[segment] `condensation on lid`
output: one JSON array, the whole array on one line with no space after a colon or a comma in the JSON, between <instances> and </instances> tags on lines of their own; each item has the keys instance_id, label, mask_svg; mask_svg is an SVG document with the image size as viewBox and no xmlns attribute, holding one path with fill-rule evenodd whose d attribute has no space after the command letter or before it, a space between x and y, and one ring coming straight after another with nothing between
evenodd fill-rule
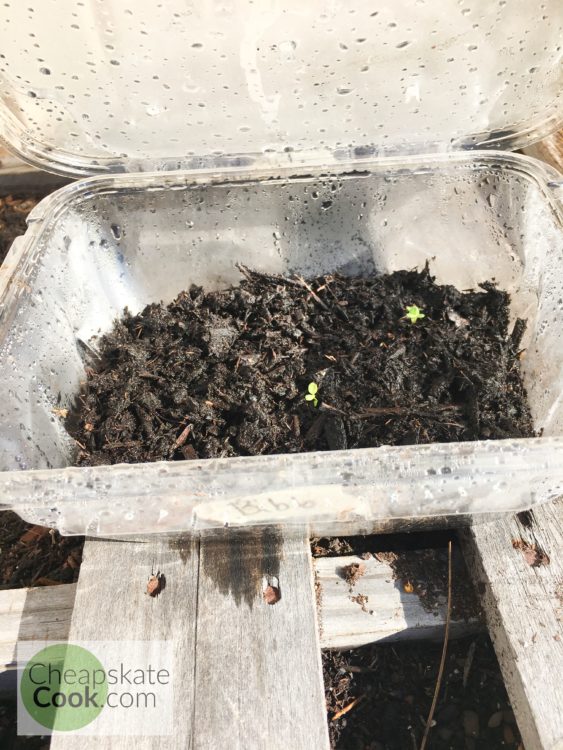
<instances>
[{"instance_id":1,"label":"condensation on lid","mask_svg":"<svg viewBox=\"0 0 563 750\"><path fill-rule=\"evenodd\" d=\"M170 169L220 169L243 165L270 170L295 163L328 165L357 156L444 151L473 147L518 148L553 131L563 120L563 5L560 0L409 0L368 3L364 0L167 0L159 4L143 0L0 0L1 43L0 48L0 136L23 158L41 168L73 175Z\"/></svg>"}]
</instances>

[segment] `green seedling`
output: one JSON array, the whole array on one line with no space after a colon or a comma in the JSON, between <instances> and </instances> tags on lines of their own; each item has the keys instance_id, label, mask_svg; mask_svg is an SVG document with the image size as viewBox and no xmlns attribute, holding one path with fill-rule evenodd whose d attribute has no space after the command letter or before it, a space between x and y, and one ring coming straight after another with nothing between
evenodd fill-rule
<instances>
[{"instance_id":1,"label":"green seedling","mask_svg":"<svg viewBox=\"0 0 563 750\"><path fill-rule=\"evenodd\" d=\"M407 306L406 310L406 314L404 317L409 319L413 325L419 320L425 317L425 315L417 305L413 305L411 306Z\"/></svg>"},{"instance_id":2,"label":"green seedling","mask_svg":"<svg viewBox=\"0 0 563 750\"><path fill-rule=\"evenodd\" d=\"M318 400L316 395L318 391L318 386L315 382L311 382L308 386L308 392L305 396L305 400L308 401L313 402L313 406L316 407L318 406Z\"/></svg>"}]
</instances>

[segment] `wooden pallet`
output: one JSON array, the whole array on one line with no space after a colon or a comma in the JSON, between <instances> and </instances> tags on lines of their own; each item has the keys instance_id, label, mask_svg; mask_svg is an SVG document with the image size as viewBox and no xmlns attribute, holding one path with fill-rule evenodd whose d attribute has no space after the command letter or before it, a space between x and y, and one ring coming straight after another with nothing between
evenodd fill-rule
<instances>
[{"instance_id":1,"label":"wooden pallet","mask_svg":"<svg viewBox=\"0 0 563 750\"><path fill-rule=\"evenodd\" d=\"M1 621L0 654L6 668L14 667L14 646L17 639L138 640L170 638L175 641L177 674L183 676L177 691L177 710L187 717L181 736L188 746L198 747L285 748L326 747L326 720L320 670L320 648L347 648L374 641L443 636L444 608L429 614L414 594L407 594L387 562L375 559L364 561L366 572L351 592L341 572L358 558L321 558L312 562L307 539L259 533L234 540L231 535L215 535L196 541L168 537L115 540L88 540L78 584L40 590L2 592L0 596ZM476 525L463 534L463 549L481 594L488 625L527 750L561 750L563 734L563 682L563 552L562 501L507 520ZM146 596L146 582L157 569L166 577L166 588L157 599ZM52 747L89 747L93 740L56 736ZM280 588L281 600L272 606L264 602L263 589L271 582ZM476 617L468 623L454 620L453 635L470 632L480 627ZM133 747L134 738L112 739L111 747ZM531 566L533 547L543 564ZM368 606L361 608L356 595L368 596ZM241 717L261 715L260 726ZM161 737L156 747L178 746ZM232 726L237 725L237 742L231 738Z\"/></svg>"},{"instance_id":2,"label":"wooden pallet","mask_svg":"<svg viewBox=\"0 0 563 750\"><path fill-rule=\"evenodd\" d=\"M270 749L328 748L328 734L320 660L321 648L346 648L376 641L443 637L446 591L442 590L442 605L429 613L415 593L406 593L387 560L346 557L312 559L308 538L262 531L233 538L233 532L209 535L198 541L175 537L151 537L117 540L87 540L78 584L23 591L7 591L0 593L0 656L7 672L16 667L15 644L17 640L170 640L174 643L175 685L175 715L183 718L173 737L139 739L135 737L85 738L54 735L52 748L99 748L168 747ZM146 595L147 580L156 570L165 577L165 588L156 599ZM472 633L483 626L476 616L468 620L453 620L452 635ZM354 561L365 565L365 575L352 587L345 581L344 570ZM264 601L264 589L270 584L280 589L281 599L273 605Z\"/></svg>"},{"instance_id":3,"label":"wooden pallet","mask_svg":"<svg viewBox=\"0 0 563 750\"><path fill-rule=\"evenodd\" d=\"M397 579L391 564L384 559L373 558L365 560L354 556L329 557L310 560L315 578L320 649L348 649L376 642L431 639L439 640L443 639L446 609L445 601L446 595L445 587L437 590L442 603L432 611L423 604L416 593L405 591L405 580ZM68 640L78 584L63 584L58 586L5 590L0 593L0 690L9 673L17 670L16 645L17 641ZM482 630L485 626L476 608L469 617L452 617L451 636L465 636ZM344 570L353 563L365 565L365 572L358 584L352 587L346 583ZM419 552L406 552L401 555L413 570ZM142 552L148 563L153 553L151 542L143 542ZM102 544L94 540L89 540L86 554L93 544ZM146 586L141 574L140 588L144 591ZM84 572L88 569L82 568L81 580L84 585ZM257 604L264 606L257 592ZM357 598L366 597L366 606ZM180 551L185 542L178 541ZM105 549L109 560L113 557ZM142 596L143 607L146 600Z\"/></svg>"}]
</instances>

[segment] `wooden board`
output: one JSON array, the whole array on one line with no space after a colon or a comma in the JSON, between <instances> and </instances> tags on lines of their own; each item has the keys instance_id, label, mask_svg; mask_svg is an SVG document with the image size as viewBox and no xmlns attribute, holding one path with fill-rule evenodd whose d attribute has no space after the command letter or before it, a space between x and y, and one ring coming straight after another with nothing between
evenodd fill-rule
<instances>
[{"instance_id":1,"label":"wooden board","mask_svg":"<svg viewBox=\"0 0 563 750\"><path fill-rule=\"evenodd\" d=\"M322 750L329 747L311 558L308 539L301 535L291 538L268 530L248 534L238 539L229 532L201 540L198 609L194 750L312 750ZM263 592L269 585L278 589L281 597L274 605L265 602Z\"/></svg>"},{"instance_id":2,"label":"wooden board","mask_svg":"<svg viewBox=\"0 0 563 750\"><path fill-rule=\"evenodd\" d=\"M0 591L0 693L14 696L17 684L17 656L16 643L26 640L67 640L76 592L76 583L64 585L26 589L15 589Z\"/></svg>"},{"instance_id":3,"label":"wooden board","mask_svg":"<svg viewBox=\"0 0 563 750\"><path fill-rule=\"evenodd\" d=\"M426 610L416 593L406 593L400 582L396 580L392 567L387 561L374 558L367 561L354 557L324 557L313 561L318 609L318 621L320 633L320 647L343 649L383 640L396 641L406 639L442 638L445 621L445 604L432 612ZM0 689L3 670L16 669L16 640L64 640L68 638L77 584L66 584L54 587L23 589L0 591ZM477 612L468 619L453 618L451 633L453 637L468 634L483 627ZM366 573L351 592L342 575L342 569L353 562L366 563ZM369 598L365 611L355 598L359 593ZM445 602L446 591L444 587L442 597Z\"/></svg>"},{"instance_id":4,"label":"wooden board","mask_svg":"<svg viewBox=\"0 0 563 750\"><path fill-rule=\"evenodd\" d=\"M113 641L132 640L172 640L174 644L174 701L175 735L159 737L78 737L54 733L50 750L129 750L189 748L191 742L193 703L193 678L195 658L195 629L197 606L197 583L199 560L197 541L177 540L155 536L137 540L86 541L69 634L70 641L93 640ZM145 593L150 574L157 571L166 577L166 587L160 596L152 598ZM112 711L103 711L98 721L108 721L111 730Z\"/></svg>"},{"instance_id":5,"label":"wooden board","mask_svg":"<svg viewBox=\"0 0 563 750\"><path fill-rule=\"evenodd\" d=\"M259 750L329 748L311 561L308 540L302 537L282 539L276 534L263 532L238 538L231 532L207 537L201 542L179 542L161 537L135 541L87 541L69 633L69 640L174 640L174 698L175 734L169 737L83 737L54 734L51 747L55 750L166 748L198 748ZM148 576L158 569L166 578L166 589L154 600L145 594ZM281 590L281 599L274 605L267 604L262 593L268 582ZM111 712L101 712L111 730Z\"/></svg>"},{"instance_id":6,"label":"wooden board","mask_svg":"<svg viewBox=\"0 0 563 750\"><path fill-rule=\"evenodd\" d=\"M320 610L321 643L324 648L351 648L378 641L410 640L427 638L442 639L444 634L447 594L445 586L438 595L441 601L438 607L429 611L415 592L407 593L401 581L396 581L392 568L388 562L374 558L363 560L357 556L318 558L315 562ZM476 611L468 620L453 618L450 633L451 637L466 635L479 630L482 626ZM352 587L345 581L345 568L354 563L365 566L365 573Z\"/></svg>"},{"instance_id":7,"label":"wooden board","mask_svg":"<svg viewBox=\"0 0 563 750\"><path fill-rule=\"evenodd\" d=\"M76 583L57 586L7 590L0 592L0 672L16 668L16 642L24 640L67 640L76 590Z\"/></svg>"},{"instance_id":8,"label":"wooden board","mask_svg":"<svg viewBox=\"0 0 563 750\"><path fill-rule=\"evenodd\" d=\"M502 521L477 525L463 534L463 542L466 558L480 594L490 632L526 750L563 750L563 501L559 501ZM541 565L541 553L550 559L544 558Z\"/></svg>"}]
</instances>

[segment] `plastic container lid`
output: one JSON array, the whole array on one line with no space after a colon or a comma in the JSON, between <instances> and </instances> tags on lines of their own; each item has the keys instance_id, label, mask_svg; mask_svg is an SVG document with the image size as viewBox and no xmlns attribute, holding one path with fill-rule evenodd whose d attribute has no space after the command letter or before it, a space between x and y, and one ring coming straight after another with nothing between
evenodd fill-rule
<instances>
[{"instance_id":1,"label":"plastic container lid","mask_svg":"<svg viewBox=\"0 0 563 750\"><path fill-rule=\"evenodd\" d=\"M391 2L303 0L166 0L158 4L146 0L8 0L0 6L2 34L0 61L0 135L25 160L47 170L74 175L171 169L222 169L243 164L271 172L287 164L327 164L359 156L446 151L471 147L519 148L557 129L563 119L562 71L563 3L557 0L398 0Z\"/></svg>"}]
</instances>

